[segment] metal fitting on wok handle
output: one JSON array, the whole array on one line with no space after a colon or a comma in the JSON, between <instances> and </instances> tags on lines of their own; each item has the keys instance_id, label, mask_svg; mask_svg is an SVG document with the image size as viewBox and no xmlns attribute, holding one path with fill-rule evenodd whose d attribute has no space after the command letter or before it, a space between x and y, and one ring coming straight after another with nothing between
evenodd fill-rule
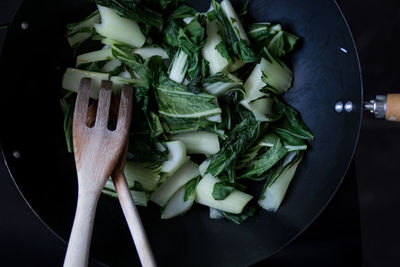
<instances>
[{"instance_id":1,"label":"metal fitting on wok handle","mask_svg":"<svg viewBox=\"0 0 400 267\"><path fill-rule=\"evenodd\" d=\"M389 120L390 121L395 121L400 122L400 94L389 94L385 95L377 95L376 98L368 102L364 102L364 109L369 111L374 114L376 118Z\"/></svg>"}]
</instances>

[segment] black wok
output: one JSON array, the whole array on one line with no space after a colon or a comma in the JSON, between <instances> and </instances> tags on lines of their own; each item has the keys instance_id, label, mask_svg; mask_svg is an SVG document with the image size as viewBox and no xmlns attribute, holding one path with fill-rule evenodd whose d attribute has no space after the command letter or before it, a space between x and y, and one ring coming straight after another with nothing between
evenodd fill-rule
<instances>
[{"instance_id":1,"label":"black wok","mask_svg":"<svg viewBox=\"0 0 400 267\"><path fill-rule=\"evenodd\" d=\"M223 220L209 220L207 207L196 205L187 215L169 220L161 220L158 207L151 204L146 208L139 209L157 260L160 266L243 266L252 264L273 254L290 242L312 223L328 203L340 185L354 152L359 132L361 113L362 87L357 53L349 29L336 3L330 0L252 0L249 6L249 17L255 21L268 21L279 22L303 39L291 60L294 76L294 85L285 96L285 100L299 111L303 119L315 136L280 209L275 214L261 210L240 226ZM40 1L26 0L20 7L11 25L1 54L0 65L1 88L0 107L1 128L0 135L2 150L11 174L21 192L34 211L60 238L67 240L71 229L76 203L77 187L73 156L67 152L64 136L62 114L58 99L61 77L65 67L73 65L72 52L64 36L66 23L80 20L94 8L93 4L82 1ZM139 264L138 259L117 200L102 196L97 210L90 254L96 259L112 266L131 266ZM335 104L339 101L353 101L353 111L336 113ZM208 1L189 1L196 7L206 11L209 5ZM28 29L21 29L21 22L28 22ZM244 1L232 1L236 4Z\"/></svg>"}]
</instances>

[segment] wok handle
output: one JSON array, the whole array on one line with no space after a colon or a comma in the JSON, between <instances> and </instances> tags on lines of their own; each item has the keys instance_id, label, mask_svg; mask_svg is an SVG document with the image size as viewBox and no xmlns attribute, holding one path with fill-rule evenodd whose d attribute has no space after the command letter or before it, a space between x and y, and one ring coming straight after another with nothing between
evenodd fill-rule
<instances>
[{"instance_id":1,"label":"wok handle","mask_svg":"<svg viewBox=\"0 0 400 267\"><path fill-rule=\"evenodd\" d=\"M388 94L386 95L377 95L375 99L364 103L364 108L374 114L376 118L381 119L385 119L389 121L395 121L400 122L400 94Z\"/></svg>"},{"instance_id":2,"label":"wok handle","mask_svg":"<svg viewBox=\"0 0 400 267\"><path fill-rule=\"evenodd\" d=\"M391 121L395 121L400 122L400 94L389 94L387 95L386 106L386 112L385 119Z\"/></svg>"},{"instance_id":3,"label":"wok handle","mask_svg":"<svg viewBox=\"0 0 400 267\"><path fill-rule=\"evenodd\" d=\"M149 242L143 225L130 191L126 179L124 172L120 170L114 170L112 177L118 196L121 206L137 251L142 265L144 267L157 267L156 262Z\"/></svg>"}]
</instances>

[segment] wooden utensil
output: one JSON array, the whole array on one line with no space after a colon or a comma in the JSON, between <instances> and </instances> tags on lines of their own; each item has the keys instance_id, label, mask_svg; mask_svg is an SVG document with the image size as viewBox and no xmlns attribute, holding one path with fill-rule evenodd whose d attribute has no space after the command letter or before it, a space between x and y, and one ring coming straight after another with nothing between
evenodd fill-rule
<instances>
[{"instance_id":1,"label":"wooden utensil","mask_svg":"<svg viewBox=\"0 0 400 267\"><path fill-rule=\"evenodd\" d=\"M74 153L78 177L78 198L76 212L64 263L65 267L82 267L87 266L92 231L96 208L101 191L119 159L126 144L131 117L133 90L130 86L124 85L122 90L117 124L115 130L110 131L107 127L110 105L112 83L109 81L102 81L99 97L95 125L90 129L86 124L89 99L89 93L91 80L88 78L82 78L77 96L73 121L73 131Z\"/></svg>"},{"instance_id":2,"label":"wooden utensil","mask_svg":"<svg viewBox=\"0 0 400 267\"><path fill-rule=\"evenodd\" d=\"M138 254L142 265L146 267L155 267L156 263L144 228L135 204L134 203L124 172L124 167L128 149L128 144L126 144L124 151L121 155L111 175L125 217ZM119 104L117 99L114 94L112 94L110 112L110 120L116 122L117 120L117 109ZM95 120L97 105L97 100L89 107L86 125L92 125Z\"/></svg>"}]
</instances>

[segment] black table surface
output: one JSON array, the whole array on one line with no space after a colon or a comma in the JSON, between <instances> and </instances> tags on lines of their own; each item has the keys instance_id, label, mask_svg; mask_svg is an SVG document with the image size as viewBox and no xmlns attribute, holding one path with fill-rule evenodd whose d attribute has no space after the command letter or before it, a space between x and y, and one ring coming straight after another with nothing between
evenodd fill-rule
<instances>
[{"instance_id":1,"label":"black table surface","mask_svg":"<svg viewBox=\"0 0 400 267\"><path fill-rule=\"evenodd\" d=\"M397 137L400 133L400 124L376 120L366 115L363 120L357 153L348 173L334 198L318 219L291 244L273 256L261 262L256 266L397 266L399 261L400 241L399 219L393 214L399 210L400 200L397 196L400 183L397 172L398 159L396 155L400 148L400 143ZM352 30L359 52L363 75L365 99L373 98L377 94L400 91L397 87L397 74L400 51L398 47L400 20L400 1L390 0L375 1L369 0L363 1L348 0L339 2ZM0 156L0 215L0 252L1 266L61 266L67 245L52 233L31 210L19 193L8 173ZM6 33L8 24L19 1L13 0L0 0L0 49ZM96 262L91 262L92 266L99 266Z\"/></svg>"}]
</instances>

